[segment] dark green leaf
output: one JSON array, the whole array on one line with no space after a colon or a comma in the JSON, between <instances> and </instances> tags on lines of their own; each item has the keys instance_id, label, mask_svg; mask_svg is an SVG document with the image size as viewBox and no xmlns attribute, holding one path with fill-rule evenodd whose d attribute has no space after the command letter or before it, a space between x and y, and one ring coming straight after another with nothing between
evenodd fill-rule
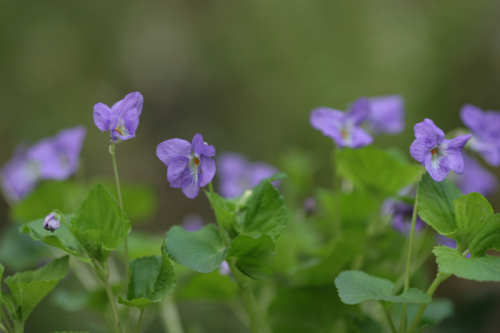
<instances>
[{"instance_id":1,"label":"dark green leaf","mask_svg":"<svg viewBox=\"0 0 500 333\"><path fill-rule=\"evenodd\" d=\"M199 272L206 273L210 272L219 267L226 257L230 248L225 248L216 225L210 224L195 232L189 232L179 226L172 227L168 232L166 238L166 251L168 255L173 261Z\"/></svg>"},{"instance_id":2,"label":"dark green leaf","mask_svg":"<svg viewBox=\"0 0 500 333\"><path fill-rule=\"evenodd\" d=\"M472 256L481 256L485 254L486 250L494 248L495 249L500 250L500 214L494 214L489 217L486 221L483 227L481 228L470 242L469 247Z\"/></svg>"},{"instance_id":3,"label":"dark green leaf","mask_svg":"<svg viewBox=\"0 0 500 333\"><path fill-rule=\"evenodd\" d=\"M469 247L469 243L483 226L488 218L493 214L493 209L487 200L479 193L470 193L455 200L454 199L455 213L456 215L455 220L457 228L457 241L459 248L465 250Z\"/></svg>"},{"instance_id":4,"label":"dark green leaf","mask_svg":"<svg viewBox=\"0 0 500 333\"><path fill-rule=\"evenodd\" d=\"M37 270L18 273L5 279L5 282L10 288L14 302L20 309L19 319L23 322L27 319L29 315L34 308L57 284L57 283L67 275L69 267L69 256L64 256L64 257L57 259Z\"/></svg>"},{"instance_id":5,"label":"dark green leaf","mask_svg":"<svg viewBox=\"0 0 500 333\"><path fill-rule=\"evenodd\" d=\"M71 219L71 225L74 235L86 250L91 257L102 262L106 260L112 250L114 250L120 245L131 230L131 225L126 215L118 205L116 201L109 193L102 184L97 184L91 191Z\"/></svg>"},{"instance_id":6,"label":"dark green leaf","mask_svg":"<svg viewBox=\"0 0 500 333\"><path fill-rule=\"evenodd\" d=\"M258 238L254 238L242 235L235 238L231 245L228 257L236 259L236 267L246 275L254 279L263 280L269 278L273 273L273 260L275 248L275 244L269 236L263 235Z\"/></svg>"},{"instance_id":7,"label":"dark green leaf","mask_svg":"<svg viewBox=\"0 0 500 333\"><path fill-rule=\"evenodd\" d=\"M454 201L462 196L462 193L447 179L441 182L437 182L432 179L430 175L425 173L418 185L418 214L426 223L430 225L439 233L447 236L456 240L456 234L457 228L455 222L455 210Z\"/></svg>"},{"instance_id":8,"label":"dark green leaf","mask_svg":"<svg viewBox=\"0 0 500 333\"><path fill-rule=\"evenodd\" d=\"M357 304L367 300L386 301L396 303L429 303L432 299L420 290L413 288L409 289L402 294L398 296L392 294L394 288L394 284L391 281L371 276L361 271L344 271L335 279L335 283L338 289L339 295L342 301L347 304Z\"/></svg>"},{"instance_id":9,"label":"dark green leaf","mask_svg":"<svg viewBox=\"0 0 500 333\"><path fill-rule=\"evenodd\" d=\"M454 249L444 246L436 246L433 251L437 258L437 263L441 272L447 274L453 274L461 278L479 281L500 281L500 257L490 256L486 256L466 258L461 253Z\"/></svg>"},{"instance_id":10,"label":"dark green leaf","mask_svg":"<svg viewBox=\"0 0 500 333\"><path fill-rule=\"evenodd\" d=\"M137 307L141 309L150 304L159 302L171 292L174 287L176 282L174 269L164 249L163 245L162 256L152 256L140 258L130 261L131 275L130 281L128 287L127 297L126 301L120 294L118 301L119 303L124 305Z\"/></svg>"},{"instance_id":11,"label":"dark green leaf","mask_svg":"<svg viewBox=\"0 0 500 333\"><path fill-rule=\"evenodd\" d=\"M359 149L344 149L338 154L337 159L338 173L351 180L357 187L375 194L385 196L395 195L403 188L417 181L420 173L420 166L412 165L402 162L387 152L374 146L369 146Z\"/></svg>"},{"instance_id":12,"label":"dark green leaf","mask_svg":"<svg viewBox=\"0 0 500 333\"><path fill-rule=\"evenodd\" d=\"M229 301L235 299L239 291L238 285L228 276L223 276L217 270L206 274L197 274L189 281L185 287L181 289L177 298L188 300L212 300Z\"/></svg>"},{"instance_id":13,"label":"dark green leaf","mask_svg":"<svg viewBox=\"0 0 500 333\"><path fill-rule=\"evenodd\" d=\"M85 252L84 248L62 222L60 224L60 228L54 231L53 233L43 228L43 218L38 220L34 221L27 224L22 227L22 232L30 235L33 240L42 241L47 244L63 250L79 258L81 261L89 263L91 260Z\"/></svg>"},{"instance_id":14,"label":"dark green leaf","mask_svg":"<svg viewBox=\"0 0 500 333\"><path fill-rule=\"evenodd\" d=\"M252 191L252 193L246 204L241 210L241 214L237 219L239 225L240 233L255 238L265 234L276 240L281 232L285 228L287 217L287 210L283 198L275 187L271 183L269 179L264 179Z\"/></svg>"}]
</instances>

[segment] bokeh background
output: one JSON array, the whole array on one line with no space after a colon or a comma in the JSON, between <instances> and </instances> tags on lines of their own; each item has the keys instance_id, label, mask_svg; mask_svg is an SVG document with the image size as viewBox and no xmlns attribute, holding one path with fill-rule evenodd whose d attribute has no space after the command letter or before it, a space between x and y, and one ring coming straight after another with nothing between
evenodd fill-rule
<instances>
[{"instance_id":1,"label":"bokeh background","mask_svg":"<svg viewBox=\"0 0 500 333\"><path fill-rule=\"evenodd\" d=\"M158 213L139 228L160 233L166 232L171 225L180 223L186 214L194 212L211 222L212 213L204 195L192 201L168 185L165 166L157 158L155 152L158 143L171 138L191 139L196 133L202 133L205 140L216 147L218 152L231 151L243 153L253 160L264 161L281 168L290 152L304 153L310 161L312 176L317 186L328 187L331 182L330 162L332 142L309 126L309 111L319 105L341 109L360 96L376 96L395 93L403 95L406 101L407 127L403 135L376 137L375 144L383 147L396 146L407 152L413 138L413 125L427 116L446 132L462 125L457 112L464 103L472 103L484 109L500 110L500 1L445 0L441 1L357 0L350 1L334 0L201 0L132 2L120 1L45 1L17 2L0 0L0 165L10 158L16 145L23 141L33 143L64 128L84 124L88 131L82 154L86 176L112 175L112 166L108 151L109 140L93 125L92 110L97 101L111 105L131 91L141 91L145 101L136 138L118 145L117 156L121 179L152 184L160 194ZM497 332L500 312L500 288L496 284L450 279L438 292L457 301L457 315L440 326L439 332ZM38 307L29 321L42 332L61 327L66 319L57 314L56 326L49 323L46 318L56 319L48 307ZM210 322L209 305L180 305L183 319L195 314ZM0 201L0 233L10 224L7 203ZM210 332L223 332L224 325L209 322ZM490 198L495 210L500 212L499 196ZM234 325L227 332L236 332L242 328Z\"/></svg>"}]
</instances>

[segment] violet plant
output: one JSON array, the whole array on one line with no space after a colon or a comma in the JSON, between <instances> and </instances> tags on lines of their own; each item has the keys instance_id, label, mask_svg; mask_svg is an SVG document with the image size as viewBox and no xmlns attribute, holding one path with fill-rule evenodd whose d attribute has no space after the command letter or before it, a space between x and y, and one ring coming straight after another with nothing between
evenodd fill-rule
<instances>
[{"instance_id":1,"label":"violet plant","mask_svg":"<svg viewBox=\"0 0 500 333\"><path fill-rule=\"evenodd\" d=\"M132 230L132 226L154 214L158 199L152 187L120 181L115 155L118 147L126 152L126 141L136 136L144 101L140 93L134 92L109 107L102 103L95 104L93 116L96 128L111 135L109 149L115 180L85 180L79 157L87 130L80 126L60 132L31 146L23 144L1 171L2 190L10 205L12 220L21 223L4 237L5 246L0 247L0 259L9 271L20 270L20 260L8 254L29 246L38 246L32 258L37 263L46 257L57 259L39 269L16 274L4 279L11 292L0 294L1 330L7 333L23 333L28 317L39 302L47 295L62 309L76 311L91 308L103 318L103 323L83 328L93 332L147 332L158 315L169 333L194 332L198 324L187 321L177 303L196 300L224 303L242 323L243 331L255 333L377 332L408 333L420 332L453 314L452 301L433 298L437 287L451 276L478 281L500 281L500 258L488 255L487 251L500 248L500 217L484 197L497 192L497 180L473 154L477 154L494 167L500 143L496 129L500 124L500 111L484 112L470 105L464 106L459 115L472 132L448 137L431 119L426 119L414 126L415 140L406 152L372 146L373 137L382 134L397 135L405 129L404 99L398 95L358 99L344 112L327 108L314 109L310 116L311 126L334 140L333 189L312 187L313 164L310 155L292 151L282 156L276 167L263 162L250 162L245 156L235 153L219 153L197 133L191 142L176 138L158 143L156 156L166 166L167 182L178 194L194 200L203 191L212 209L214 223L207 223L194 212L166 231L165 237ZM434 281L426 281L424 264L435 256L438 268ZM68 290L63 284L50 293L71 272L69 279L79 280L81 291ZM15 242L7 243L8 237L18 237ZM0 280L6 270L0 264ZM211 183L218 179L217 193ZM408 152L416 162L407 159Z\"/></svg>"}]
</instances>

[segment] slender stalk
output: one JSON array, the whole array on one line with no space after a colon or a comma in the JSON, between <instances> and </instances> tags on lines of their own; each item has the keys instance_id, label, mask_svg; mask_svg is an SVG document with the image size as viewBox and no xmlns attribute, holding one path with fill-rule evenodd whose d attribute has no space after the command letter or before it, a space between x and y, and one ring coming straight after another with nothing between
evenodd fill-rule
<instances>
[{"instance_id":1,"label":"slender stalk","mask_svg":"<svg viewBox=\"0 0 500 333\"><path fill-rule=\"evenodd\" d=\"M437 276L429 288L427 292L427 295L432 297L435 291L440 284L449 278L452 274L446 274L439 272L438 272ZM428 304L421 304L413 321L410 327L408 332L410 333L414 333L419 323L422 316L423 315Z\"/></svg>"},{"instance_id":2,"label":"slender stalk","mask_svg":"<svg viewBox=\"0 0 500 333\"><path fill-rule=\"evenodd\" d=\"M172 294L169 294L161 304L162 314L162 319L164 326L167 330L168 333L184 333L177 306L174 299Z\"/></svg>"},{"instance_id":3,"label":"slender stalk","mask_svg":"<svg viewBox=\"0 0 500 333\"><path fill-rule=\"evenodd\" d=\"M397 333L397 331L395 327L389 312L387 308L381 303L380 303L383 309L386 316L388 322L391 329L392 333Z\"/></svg>"},{"instance_id":4,"label":"slender stalk","mask_svg":"<svg viewBox=\"0 0 500 333\"><path fill-rule=\"evenodd\" d=\"M8 316L5 314L1 304L0 305L0 323L2 322L2 318L3 319L5 323L5 327L4 327L7 331L7 333L12 332L13 330L11 325L8 319Z\"/></svg>"},{"instance_id":5,"label":"slender stalk","mask_svg":"<svg viewBox=\"0 0 500 333\"><path fill-rule=\"evenodd\" d=\"M341 207L340 203L341 183L340 176L339 178L338 173L337 160L338 150L335 145L332 154L332 159L333 179L332 190L338 195L335 197L334 208L335 213L334 216L334 231L339 234L340 234L342 230L341 223Z\"/></svg>"},{"instance_id":6,"label":"slender stalk","mask_svg":"<svg viewBox=\"0 0 500 333\"><path fill-rule=\"evenodd\" d=\"M139 318L136 328L135 333L138 333L139 332L140 324L141 324L144 312L145 309L141 309Z\"/></svg>"},{"instance_id":7,"label":"slender stalk","mask_svg":"<svg viewBox=\"0 0 500 333\"><path fill-rule=\"evenodd\" d=\"M111 143L109 150L110 154L112 158L113 165L117 189L120 208L123 210L123 204L121 190L119 177L117 165L115 155L115 144ZM126 269L126 284L128 287L130 275L129 255L128 246L128 241L126 236L124 242L125 267ZM126 325L125 332L128 333L130 332L130 307L127 307L126 314Z\"/></svg>"},{"instance_id":8,"label":"slender stalk","mask_svg":"<svg viewBox=\"0 0 500 333\"><path fill-rule=\"evenodd\" d=\"M114 322L116 332L118 333L122 333L123 332L121 327L119 315L115 301L115 298L111 287L107 278L103 279L103 282L105 286L111 309L113 314L115 323Z\"/></svg>"}]
</instances>

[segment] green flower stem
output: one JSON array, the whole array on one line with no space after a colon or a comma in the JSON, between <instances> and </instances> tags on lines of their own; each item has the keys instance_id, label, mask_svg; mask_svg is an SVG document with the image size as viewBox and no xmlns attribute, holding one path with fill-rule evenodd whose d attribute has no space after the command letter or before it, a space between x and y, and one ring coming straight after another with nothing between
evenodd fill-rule
<instances>
[{"instance_id":1,"label":"green flower stem","mask_svg":"<svg viewBox=\"0 0 500 333\"><path fill-rule=\"evenodd\" d=\"M24 333L24 322L19 321L15 320L13 322L13 333Z\"/></svg>"},{"instance_id":2,"label":"green flower stem","mask_svg":"<svg viewBox=\"0 0 500 333\"><path fill-rule=\"evenodd\" d=\"M338 174L338 169L337 162L338 150L335 145L332 154L332 158L333 180L333 191L337 193L337 197L334 203L333 202L334 207L334 211L335 211L333 224L335 233L340 235L342 227L341 226L341 207L340 202L341 186L341 182L340 178Z\"/></svg>"},{"instance_id":3,"label":"green flower stem","mask_svg":"<svg viewBox=\"0 0 500 333\"><path fill-rule=\"evenodd\" d=\"M429 288L427 292L427 295L432 297L435 291L440 284L449 278L452 274L445 274L441 272L438 272L437 276ZM410 333L414 333L426 308L428 304L421 304L413 321L408 332Z\"/></svg>"},{"instance_id":4,"label":"green flower stem","mask_svg":"<svg viewBox=\"0 0 500 333\"><path fill-rule=\"evenodd\" d=\"M163 323L168 333L184 333L177 306L174 298L173 297L172 293L170 293L161 304L162 318Z\"/></svg>"},{"instance_id":5,"label":"green flower stem","mask_svg":"<svg viewBox=\"0 0 500 333\"><path fill-rule=\"evenodd\" d=\"M249 318L250 328L253 333L260 333L261 329L266 333L270 333L272 332L268 326L267 322L266 322L251 288L243 274L236 268L234 259L227 261L233 275L236 281L243 292L245 303ZM227 234L224 229L219 223L218 219L216 219L220 235L223 240L226 247L230 246L230 241ZM214 199L214 192L212 183L208 183L211 199Z\"/></svg>"},{"instance_id":6,"label":"green flower stem","mask_svg":"<svg viewBox=\"0 0 500 333\"><path fill-rule=\"evenodd\" d=\"M112 155L112 159L114 170L115 178L117 189L120 208L123 210L123 204L121 190L119 177L116 160L115 155L115 144L111 143L109 150L111 157ZM130 275L129 255L128 246L128 241L126 236L124 242L125 265L126 271L126 284L128 287ZM126 314L126 328L125 333L129 333L130 329L130 307L127 307Z\"/></svg>"},{"instance_id":7,"label":"green flower stem","mask_svg":"<svg viewBox=\"0 0 500 333\"><path fill-rule=\"evenodd\" d=\"M138 333L139 332L140 324L141 324L144 312L145 309L141 309L139 318L136 328L135 333Z\"/></svg>"},{"instance_id":8,"label":"green flower stem","mask_svg":"<svg viewBox=\"0 0 500 333\"><path fill-rule=\"evenodd\" d=\"M111 309L113 313L114 319L114 323L115 329L117 333L121 333L123 332L121 327L119 315L114 295L111 287L107 278L103 278L103 282L105 286Z\"/></svg>"},{"instance_id":9,"label":"green flower stem","mask_svg":"<svg viewBox=\"0 0 500 333\"><path fill-rule=\"evenodd\" d=\"M3 308L0 303L0 325L4 319L5 325L3 328L5 328L6 332L8 333L13 331L12 327L8 319L8 317L4 312Z\"/></svg>"},{"instance_id":10,"label":"green flower stem","mask_svg":"<svg viewBox=\"0 0 500 333\"><path fill-rule=\"evenodd\" d=\"M397 333L397 331L395 327L390 314L386 306L385 306L380 302L381 305L383 309L390 327L392 332L393 333Z\"/></svg>"}]
</instances>

